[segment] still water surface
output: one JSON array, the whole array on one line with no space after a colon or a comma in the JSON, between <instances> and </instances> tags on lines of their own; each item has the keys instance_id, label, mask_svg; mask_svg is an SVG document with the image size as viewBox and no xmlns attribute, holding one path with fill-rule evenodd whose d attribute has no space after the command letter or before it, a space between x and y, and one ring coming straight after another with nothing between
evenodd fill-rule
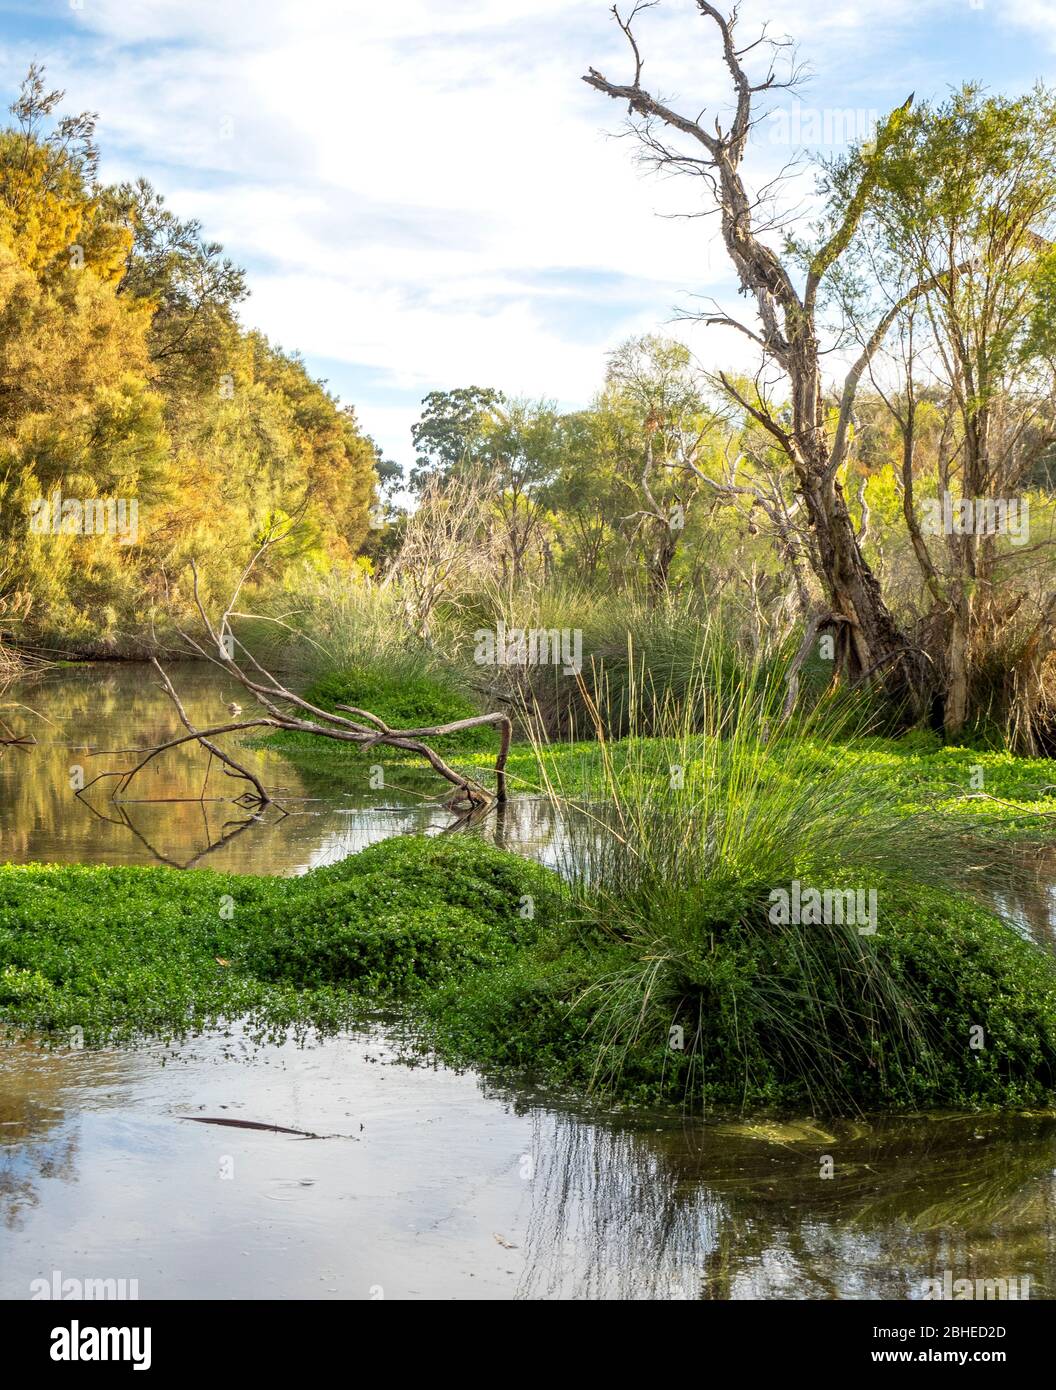
<instances>
[{"instance_id":1,"label":"still water surface","mask_svg":"<svg viewBox=\"0 0 1056 1390\"><path fill-rule=\"evenodd\" d=\"M443 805L451 789L430 773L394 766L386 769L385 788L370 788L371 766L383 762L380 751L354 769L303 771L277 752L224 743L244 765L252 769L289 813L284 817L271 808L258 820L232 803L246 785L232 780L194 743L168 751L151 762L115 800L119 772L133 768L145 750L185 733L151 666L115 663L63 669L10 688L0 700L0 712L17 731L37 737L35 748L0 750L0 863L52 862L169 865L266 874L294 874L343 858L370 843L397 834L439 831L453 822ZM167 668L191 719L201 728L231 720L226 706L233 701L245 706L244 718L253 717L245 690L213 666L185 664ZM544 799L518 797L509 808L502 832L512 844L547 859L556 828L552 809ZM74 795L73 781L85 784L81 796Z\"/></svg>"},{"instance_id":2,"label":"still water surface","mask_svg":"<svg viewBox=\"0 0 1056 1390\"><path fill-rule=\"evenodd\" d=\"M475 1298L919 1298L928 1278L1031 1279L1031 1297L1056 1297L1056 1117L953 1117L830 1122L693 1123L656 1115L591 1113L440 1067L397 1064L399 1020L377 1019L325 1043L256 1045L235 1028L180 1044L98 1052L45 1052L27 1043L0 1044L0 1298L30 1298L34 1279L136 1279L140 1297ZM130 755L106 751L146 746L179 730L147 667L97 667L57 673L5 696L34 706L38 747L0 759L0 860L196 864L248 872L298 873L390 834L443 827L448 814L420 800L436 786L400 772L399 787L375 791L300 772L275 753L253 755L291 811L286 820L249 823L224 801L198 803L205 763L196 749L171 754L134 801L115 809L104 781L79 802L70 789L71 769L83 765L86 777L129 765ZM550 859L559 832L545 803L525 800L512 806L505 833L511 846ZM192 719L221 720L238 692L211 671L191 668L176 673ZM1016 903L1025 924L1043 937L1052 929L1051 878L1042 870L1036 889ZM191 1117L251 1121L329 1137L309 1139L263 1130L191 1122Z\"/></svg>"},{"instance_id":3,"label":"still water surface","mask_svg":"<svg viewBox=\"0 0 1056 1390\"><path fill-rule=\"evenodd\" d=\"M236 1033L136 1051L44 1055L25 1046L0 1049L0 1298L29 1298L35 1279L135 1278L141 1297L211 1297L386 1298L920 1298L925 1278L1031 1278L1031 1297L1056 1295L1056 1118L936 1118L915 1121L685 1125L666 1116L586 1116L523 1092L489 1088L471 1075L394 1064L389 1031L380 1026L314 1046L254 1046ZM187 1121L189 1116L249 1120L333 1137L315 1139ZM821 1178L823 1156L834 1158L835 1176Z\"/></svg>"}]
</instances>

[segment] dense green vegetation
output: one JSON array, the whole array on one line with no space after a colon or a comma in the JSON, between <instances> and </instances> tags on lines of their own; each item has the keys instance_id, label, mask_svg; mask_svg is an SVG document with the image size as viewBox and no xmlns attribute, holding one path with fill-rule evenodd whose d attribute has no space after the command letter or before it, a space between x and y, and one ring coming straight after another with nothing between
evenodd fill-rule
<instances>
[{"instance_id":1,"label":"dense green vegetation","mask_svg":"<svg viewBox=\"0 0 1056 1390\"><path fill-rule=\"evenodd\" d=\"M478 707L441 679L426 673L413 675L377 669L335 673L310 685L304 695L312 703L331 711L340 705L369 710L391 727L407 729L455 723L479 713ZM457 731L443 738L443 748L466 751L494 747L495 734L487 729L478 728ZM280 741L277 746L288 746ZM287 736L295 740L298 735Z\"/></svg>"},{"instance_id":2,"label":"dense green vegetation","mask_svg":"<svg viewBox=\"0 0 1056 1390\"><path fill-rule=\"evenodd\" d=\"M662 1101L736 1109L771 1106L815 1113L971 1106L1052 1106L1056 1097L1056 974L1051 959L986 913L927 890L895 890L888 897L876 938L858 937L852 928L776 929L760 909L727 926L673 988L634 990L633 1005L620 993L625 1029L616 1035L606 994L640 978L641 957L597 922L522 952L494 970L444 987L423 1000L429 1036L444 1056L457 1061L518 1072L643 1103ZM984 1029L985 1048L971 1050L972 1029Z\"/></svg>"},{"instance_id":3,"label":"dense green vegetation","mask_svg":"<svg viewBox=\"0 0 1056 1390\"><path fill-rule=\"evenodd\" d=\"M895 886L886 894L875 938L832 927L774 928L758 903L700 902L677 886L669 892L668 911L701 915L677 927L703 934L675 989L653 987L635 1005L634 1030L614 1040L607 1003L640 968L640 948L627 924L588 910L548 871L468 837L394 839L299 879L279 880L160 869L8 868L0 871L0 1019L65 1046L76 1028L88 1044L149 1034L179 1035L241 1015L257 1028L338 1028L385 1000L404 1000L418 1021L422 1039L451 1061L524 1073L557 1085L594 1086L628 1100L682 1102L735 1109L763 1105L813 1108L1050 1105L1056 1090L1056 971L1051 960L990 915L933 890ZM675 1024L686 1027L685 1046L670 1046ZM984 1029L985 1047L968 1046L976 1027ZM809 990L804 989L804 954L810 959Z\"/></svg>"},{"instance_id":4,"label":"dense green vegetation","mask_svg":"<svg viewBox=\"0 0 1056 1390\"><path fill-rule=\"evenodd\" d=\"M786 777L812 779L823 785L836 770L857 769L870 785L880 787L906 816L930 812L961 818L965 829L987 837L999 833L1016 840L1050 843L1056 838L1056 787L1053 763L1050 759L1017 757L1007 752L943 746L937 738L888 738L861 736L836 742L817 739L783 743L771 750L774 761ZM570 798L587 800L604 785L603 754L594 741L547 746L545 759L552 781ZM633 758L651 766L657 778L666 776L674 752L667 740L645 738L630 744L610 744L607 756L617 770ZM512 783L526 790L542 790L543 782L536 752L522 745L515 747L507 766ZM485 754L463 759L486 773L490 762ZM693 778L694 747L690 742L689 776Z\"/></svg>"},{"instance_id":5,"label":"dense green vegetation","mask_svg":"<svg viewBox=\"0 0 1056 1390\"><path fill-rule=\"evenodd\" d=\"M934 732L893 739L861 733L862 709L835 698L781 725L784 684L781 663L730 664L724 644L706 644L676 697L646 708L647 734L608 739L603 718L595 740L560 744L539 739L515 746L508 767L513 788L548 796L565 816L567 842L561 856L572 894L565 918L496 969L445 985L422 1001L430 1037L443 1053L459 1060L513 1068L641 1100L838 1110L848 1107L1051 1103L1054 1095L1053 958L993 914L996 901L1010 910L1030 893L1015 846L1053 843L1056 797L1050 761L944 745ZM772 922L768 909L774 889L794 881L877 893L875 933L842 922ZM485 775L489 754L462 756ZM631 680L629 705L641 709ZM988 1040L976 1049L972 1029Z\"/></svg>"},{"instance_id":6,"label":"dense green vegetation","mask_svg":"<svg viewBox=\"0 0 1056 1390\"><path fill-rule=\"evenodd\" d=\"M385 842L332 867L293 880L159 869L32 866L0 869L0 1018L13 1025L58 1036L79 1027L88 1043L149 1033L178 1034L250 1012L263 1026L310 1021L324 1027L346 1020L371 1002L498 962L554 915L555 881L541 868L470 838L402 839Z\"/></svg>"},{"instance_id":7,"label":"dense green vegetation","mask_svg":"<svg viewBox=\"0 0 1056 1390\"><path fill-rule=\"evenodd\" d=\"M417 1021L423 1045L456 1062L516 1071L630 1100L737 1109L764 1106L840 1112L854 1107L1029 1106L1056 1100L1056 962L994 913L1017 910L1018 862L1007 844L1051 798L1044 762L875 739L837 740L847 712L822 705L777 731L781 674L729 668L703 663L687 699L669 706L652 736L565 746L522 744L513 757L514 776L552 799L564 823L563 878L470 834L392 840L292 881L135 869L9 868L0 872L0 1017L17 1026L59 1035L81 1027L89 1039L186 1030L247 1013L262 1029L290 1023L333 1028L383 1000L401 1000ZM771 904L797 884L848 896L849 916L774 918ZM979 773L997 801L961 800ZM978 835L984 813L1009 835ZM344 678L319 688L331 698L348 692Z\"/></svg>"},{"instance_id":8,"label":"dense green vegetation","mask_svg":"<svg viewBox=\"0 0 1056 1390\"><path fill-rule=\"evenodd\" d=\"M965 831L988 837L999 835L1015 842L1046 844L1056 841L1056 770L1051 759L1018 757L1007 750L946 746L935 733L893 737L859 734L834 739L814 737L781 741L771 749L772 764L788 779L811 779L823 785L836 770L856 769L906 816L932 813L959 819ZM705 736L700 734L676 745L661 736L641 736L600 745L597 740L535 743L523 740L513 745L506 768L512 792L533 795L547 794L548 784L563 800L583 804L605 793L606 766L619 774L631 764L664 783L672 763L684 754L691 786L696 782ZM327 766L338 780L368 759L355 747L325 744L309 736L279 734L260 741L308 768ZM494 734L478 739L476 730L472 741L458 742L464 735L453 736L453 762L488 783L494 763ZM391 749L383 754L390 765L422 764L416 756ZM421 704L419 713L429 715L449 708L446 697Z\"/></svg>"},{"instance_id":9,"label":"dense green vegetation","mask_svg":"<svg viewBox=\"0 0 1056 1390\"><path fill-rule=\"evenodd\" d=\"M238 326L237 308L248 292L244 276L194 220L180 220L146 181L106 187L98 181L93 117L59 115L62 93L47 91L40 70L32 69L12 110L15 123L0 133L0 552L0 639L91 655L140 653L172 635L172 620L186 620L190 601L188 563L197 562L206 599L230 592L258 539L277 526L290 529L283 552L253 579L252 591L276 592L299 576L354 572L375 491L377 452L355 421L297 359ZM122 506L97 522L94 504Z\"/></svg>"}]
</instances>

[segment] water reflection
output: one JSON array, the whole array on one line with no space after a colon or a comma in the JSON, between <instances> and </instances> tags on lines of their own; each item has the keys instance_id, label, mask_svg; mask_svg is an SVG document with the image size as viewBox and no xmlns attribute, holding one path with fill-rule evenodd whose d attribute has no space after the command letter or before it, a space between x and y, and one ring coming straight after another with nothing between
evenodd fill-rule
<instances>
[{"instance_id":1,"label":"water reflection","mask_svg":"<svg viewBox=\"0 0 1056 1390\"><path fill-rule=\"evenodd\" d=\"M538 1119L539 1145L548 1127L555 1150L543 1167L530 1225L531 1260L520 1292L536 1299L571 1291L577 1297L728 1299L922 1298L931 1278L1031 1278L1031 1297L1052 1297L1056 1291L1056 1250L1053 1236L1056 1117L933 1116L917 1119L879 1119L825 1129L808 1124L588 1127L568 1117Z\"/></svg>"},{"instance_id":2,"label":"water reflection","mask_svg":"<svg viewBox=\"0 0 1056 1390\"><path fill-rule=\"evenodd\" d=\"M832 1123L673 1123L668 1117L592 1115L570 1111L531 1093L492 1087L444 1068L396 1066L394 1050L377 1026L314 1046L253 1045L236 1029L179 1045L118 1053L41 1053L26 1044L0 1046L0 1297L27 1298L31 1280L52 1275L138 1278L142 1297L367 1297L380 1283L387 1298L468 1297L678 1299L791 1298L919 1298L926 1278L1031 1278L1031 1297L1056 1297L1053 1170L1056 1147L1056 1116L956 1116ZM182 1122L181 1116L215 1116L286 1125L341 1137L318 1141Z\"/></svg>"},{"instance_id":3,"label":"water reflection","mask_svg":"<svg viewBox=\"0 0 1056 1390\"><path fill-rule=\"evenodd\" d=\"M274 751L239 748L237 756L257 773L290 812L285 818L272 807L260 817L247 814L232 801L237 791L195 743L170 750L149 765L115 803L116 776L99 776L131 769L145 749L183 732L175 712L149 667L136 664L108 664L54 671L11 688L7 698L29 707L17 714L18 728L33 732L39 743L29 750L10 750L0 762L0 854L7 862L153 863L241 872L292 874L345 857L371 843L398 833L439 833L451 827L452 817L441 805L451 789L426 771L392 765L383 790L370 788L370 758L336 770L301 768ZM561 833L552 808L545 799L517 798L502 819L488 818L480 832L510 847L553 860ZM216 667L188 663L171 669L190 717L202 726L226 716L227 703L245 692ZM86 787L78 797L73 789L79 773Z\"/></svg>"},{"instance_id":4,"label":"water reflection","mask_svg":"<svg viewBox=\"0 0 1056 1390\"><path fill-rule=\"evenodd\" d=\"M1025 851L1005 890L998 894L997 906L1004 916L1024 934L1052 948L1056 946L1056 846L1047 846Z\"/></svg>"},{"instance_id":5,"label":"water reflection","mask_svg":"<svg viewBox=\"0 0 1056 1390\"><path fill-rule=\"evenodd\" d=\"M75 1181L78 1154L76 1124L71 1124L63 1100L68 1078L62 1055L47 1056L23 1041L4 1044L2 1079L0 1086L0 1224L12 1228L24 1212L39 1202L39 1183L45 1180Z\"/></svg>"}]
</instances>

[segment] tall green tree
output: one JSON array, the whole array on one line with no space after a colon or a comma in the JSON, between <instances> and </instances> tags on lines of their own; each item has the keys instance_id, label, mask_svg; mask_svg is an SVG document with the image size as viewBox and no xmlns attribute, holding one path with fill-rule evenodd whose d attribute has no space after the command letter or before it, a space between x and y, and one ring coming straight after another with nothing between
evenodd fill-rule
<instances>
[{"instance_id":1,"label":"tall green tree","mask_svg":"<svg viewBox=\"0 0 1056 1390\"><path fill-rule=\"evenodd\" d=\"M1013 596L1025 558L990 521L1010 504L1021 507L1027 483L1054 434L1051 382L1039 327L1046 319L1056 218L1056 95L1042 87L1015 99L993 96L969 84L942 102L917 105L883 155L875 197L863 223L869 254L888 269L891 285L932 282L933 290L902 313L904 388L893 408L903 437L902 478L905 518L917 560L934 604L932 630L942 634L936 664L943 673L944 724L949 738L958 738L972 714L974 673L1000 638L1004 619L1022 607L1024 595ZM922 381L938 392L943 421L935 479L939 499L952 519L954 501L969 503L969 525L950 526L934 539L923 528L915 485ZM1056 591L1043 600L1025 644L1030 662L1052 649ZM846 200L856 181L857 153L841 165L835 183Z\"/></svg>"}]
</instances>

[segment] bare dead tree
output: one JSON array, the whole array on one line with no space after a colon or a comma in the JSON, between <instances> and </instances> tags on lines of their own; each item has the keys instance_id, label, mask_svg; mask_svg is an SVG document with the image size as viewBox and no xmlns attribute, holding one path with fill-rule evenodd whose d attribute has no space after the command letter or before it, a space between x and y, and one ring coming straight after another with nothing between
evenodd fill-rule
<instances>
[{"instance_id":1,"label":"bare dead tree","mask_svg":"<svg viewBox=\"0 0 1056 1390\"><path fill-rule=\"evenodd\" d=\"M222 849L259 822L259 815L248 808L245 816L235 820L226 820L215 832L209 820L206 793L213 760L211 756L200 796L195 799L201 808L206 844L183 859L178 859L164 852L134 820L129 808L133 805L167 803L173 802L174 798L135 798L116 800L116 791L110 798L111 814L99 808L85 792L100 781L109 778L122 779L125 774L119 772L100 774L76 794L91 814L99 820L119 826L129 832L159 862L180 870L196 867L211 855Z\"/></svg>"},{"instance_id":2,"label":"bare dead tree","mask_svg":"<svg viewBox=\"0 0 1056 1390\"><path fill-rule=\"evenodd\" d=\"M778 79L776 66L788 44L763 35L753 43L738 46L736 6L727 16L707 0L695 0L700 17L715 25L735 97L734 113L727 124L675 109L642 86L644 59L632 25L646 5L637 4L625 20L614 7L614 15L630 46L635 71L630 83L614 83L592 67L583 80L603 94L627 104L630 130L640 142L646 161L659 171L699 176L719 217L722 237L745 294L754 301L758 322L754 326L717 312L698 316L706 323L727 326L746 336L788 381L791 406L787 413L774 413L763 400L748 397L724 371L717 376L730 399L771 436L787 460L813 534L820 579L841 635L840 666L854 679L880 671L892 693L920 701L925 674L919 651L888 609L875 575L867 562L838 476L850 449L853 404L860 379L902 310L941 284L942 276L930 276L913 286L881 314L865 338L840 392L835 426L830 429L825 402L817 317L819 294L828 275L851 242L877 182L880 159L896 136L913 97L880 124L872 147L862 152L862 173L836 226L811 255L802 288L797 288L792 272L762 237L775 225L761 220L760 199L750 195L741 170L752 128L759 118L753 107L759 95L789 88L799 81L793 60L787 79ZM756 53L769 55L769 63L756 81L750 76L744 60Z\"/></svg>"},{"instance_id":3,"label":"bare dead tree","mask_svg":"<svg viewBox=\"0 0 1056 1390\"><path fill-rule=\"evenodd\" d=\"M418 507L405 524L402 541L383 582L387 586L399 583L410 623L419 637L428 641L433 613L440 602L456 602L465 596L473 579L487 567L490 551L485 525L488 492L482 478L457 476L445 479L431 478L423 493Z\"/></svg>"}]
</instances>

